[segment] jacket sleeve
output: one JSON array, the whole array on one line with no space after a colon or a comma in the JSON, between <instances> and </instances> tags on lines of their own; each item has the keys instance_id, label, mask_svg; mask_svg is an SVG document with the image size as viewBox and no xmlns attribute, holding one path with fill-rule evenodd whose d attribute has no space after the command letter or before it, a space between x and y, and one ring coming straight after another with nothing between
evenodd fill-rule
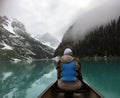
<instances>
[{"instance_id":1,"label":"jacket sleeve","mask_svg":"<svg viewBox=\"0 0 120 98\"><path fill-rule=\"evenodd\" d=\"M57 79L60 79L61 77L61 61L59 60L56 67L57 73Z\"/></svg>"},{"instance_id":2,"label":"jacket sleeve","mask_svg":"<svg viewBox=\"0 0 120 98\"><path fill-rule=\"evenodd\" d=\"M81 70L81 64L78 58L75 58L76 62L76 70L78 79L82 81L83 80Z\"/></svg>"}]
</instances>

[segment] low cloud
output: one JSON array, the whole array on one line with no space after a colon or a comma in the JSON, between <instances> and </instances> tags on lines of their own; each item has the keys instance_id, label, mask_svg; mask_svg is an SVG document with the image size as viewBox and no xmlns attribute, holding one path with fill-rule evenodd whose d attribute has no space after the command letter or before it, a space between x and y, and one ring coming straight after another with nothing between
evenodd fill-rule
<instances>
[{"instance_id":1,"label":"low cloud","mask_svg":"<svg viewBox=\"0 0 120 98\"><path fill-rule=\"evenodd\" d=\"M90 27L91 25L95 25L98 24L98 18L96 17L100 17L101 14L103 14L99 20L99 21L103 21L107 19L108 18L104 18L104 14L106 16L110 14L111 15L115 14L113 10L106 15L106 13L105 9L109 8L113 9L113 5L116 9L116 5L118 7L120 3L120 1L118 0L103 0L99 1L93 0L8 0L1 0L0 3L0 13L1 15L5 15L9 17L16 18L26 25L25 26L27 29L28 33L29 33L32 35L41 35L47 32L54 36L55 37L59 40L62 38L65 32L69 27L71 25L77 20L77 17L80 20L79 27L84 31ZM97 11L101 11L99 16L99 12ZM78 29L75 31L78 32ZM117 11L119 11L118 9Z\"/></svg>"},{"instance_id":2,"label":"low cloud","mask_svg":"<svg viewBox=\"0 0 120 98\"><path fill-rule=\"evenodd\" d=\"M109 22L114 19L118 19L118 18L120 15L120 1L116 0L114 0L114 3L112 0L110 1L111 0L107 0L105 1L99 5L94 7L95 8L88 10L90 11L87 11L78 17L78 18L75 22L74 24L73 22L73 27L72 31L74 31L74 35L73 33L74 38L75 38L79 35L82 39L83 38L85 34L94 28L98 27L98 26L107 24ZM76 34L77 36L75 36Z\"/></svg>"}]
</instances>

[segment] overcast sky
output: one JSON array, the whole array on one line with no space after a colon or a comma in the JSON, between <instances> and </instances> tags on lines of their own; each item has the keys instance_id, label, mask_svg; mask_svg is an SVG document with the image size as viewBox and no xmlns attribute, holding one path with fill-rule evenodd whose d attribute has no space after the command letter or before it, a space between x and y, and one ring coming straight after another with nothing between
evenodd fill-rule
<instances>
[{"instance_id":1,"label":"overcast sky","mask_svg":"<svg viewBox=\"0 0 120 98\"><path fill-rule=\"evenodd\" d=\"M36 35L40 34L41 35L47 32L49 33L60 40L65 32L78 18L79 17L84 17L84 15L87 15L86 18L81 18L83 23L84 23L84 19L86 20L87 17L88 21L92 19L89 18L89 14L85 14L88 13L91 11L93 11L97 12L97 10L101 9L101 7L104 14L104 9L106 9L108 5L111 8L109 11L108 15L112 15L115 13L111 14L110 11L110 10L115 8L119 6L120 6L120 0L80 0L0 0L0 15L5 15L11 18L15 18L22 22L25 26L27 30L27 32L31 34L32 35ZM86 23L86 25L84 25L84 29L87 29L87 24L89 23ZM92 20L90 25L94 24ZM96 13L94 13L94 17L96 17ZM97 24L97 20L93 21ZM99 20L102 21L102 20L103 19ZM94 9L98 9L96 10ZM113 9L112 11L114 11ZM119 9L118 11L120 11ZM103 20L104 22L104 19Z\"/></svg>"}]
</instances>

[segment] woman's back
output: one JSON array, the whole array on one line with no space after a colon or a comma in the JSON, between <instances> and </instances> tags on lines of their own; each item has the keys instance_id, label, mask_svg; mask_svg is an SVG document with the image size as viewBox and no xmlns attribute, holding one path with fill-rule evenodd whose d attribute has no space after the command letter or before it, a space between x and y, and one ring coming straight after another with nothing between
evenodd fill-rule
<instances>
[{"instance_id":1,"label":"woman's back","mask_svg":"<svg viewBox=\"0 0 120 98\"><path fill-rule=\"evenodd\" d=\"M72 52L71 54L72 51L69 52L68 51L66 55L64 51L64 55L61 57L59 62L57 66L57 70L59 75L60 75L58 80L58 84L59 88L63 89L64 90L75 90L79 89L82 85L82 83L79 79L78 77L81 72L79 72L81 67L80 66L82 65L78 65L79 63L75 58L71 56ZM70 52L70 56L69 54Z\"/></svg>"}]
</instances>

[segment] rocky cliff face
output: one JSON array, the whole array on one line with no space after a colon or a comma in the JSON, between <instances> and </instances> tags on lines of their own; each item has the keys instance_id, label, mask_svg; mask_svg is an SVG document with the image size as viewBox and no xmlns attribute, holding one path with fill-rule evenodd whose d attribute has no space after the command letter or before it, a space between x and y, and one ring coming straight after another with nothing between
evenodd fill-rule
<instances>
[{"instance_id":1,"label":"rocky cliff face","mask_svg":"<svg viewBox=\"0 0 120 98\"><path fill-rule=\"evenodd\" d=\"M22 23L17 20L11 20L9 19L5 16L0 16L0 60L9 60L17 58L18 59L28 59L29 57L32 58L36 59L47 58L51 58L53 54L54 50L53 49L49 47L44 45L41 43L37 41L29 35L26 31L25 27Z\"/></svg>"}]
</instances>

